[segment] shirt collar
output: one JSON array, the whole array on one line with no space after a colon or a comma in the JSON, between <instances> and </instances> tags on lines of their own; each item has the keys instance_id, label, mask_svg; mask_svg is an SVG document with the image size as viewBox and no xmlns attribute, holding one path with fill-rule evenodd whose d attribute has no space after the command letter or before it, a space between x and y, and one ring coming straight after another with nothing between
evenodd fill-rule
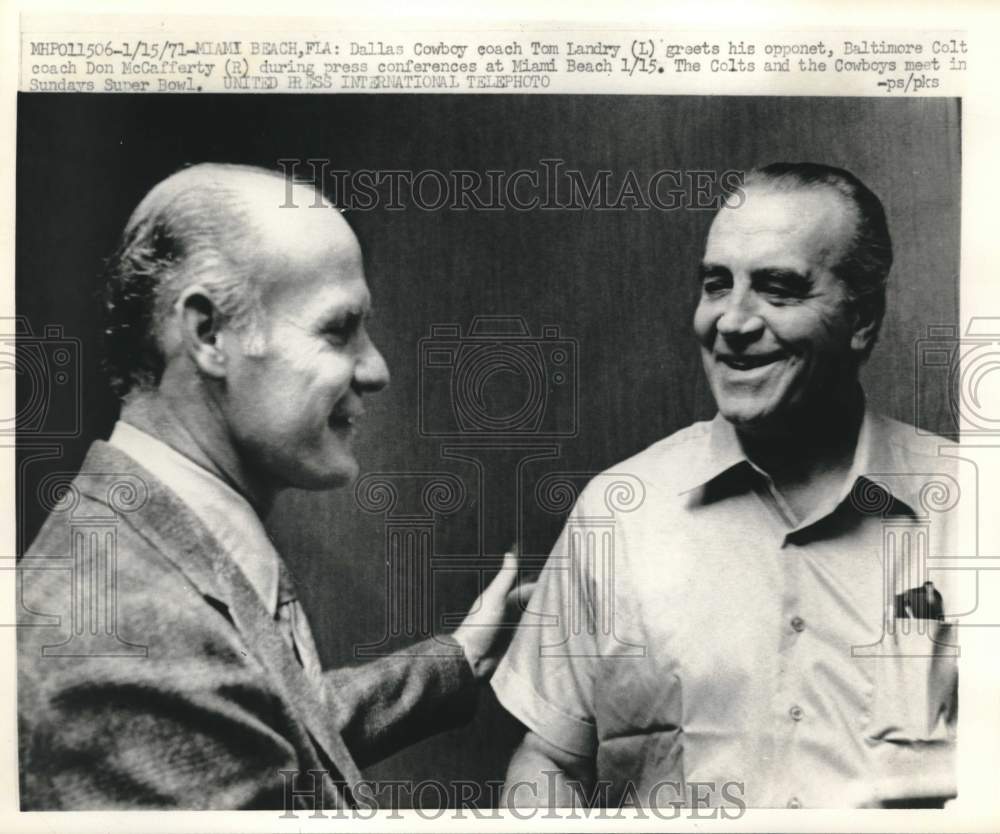
<instances>
[{"instance_id":1,"label":"shirt collar","mask_svg":"<svg viewBox=\"0 0 1000 834\"><path fill-rule=\"evenodd\" d=\"M138 461L158 478L188 506L212 532L227 553L240 568L273 617L277 611L281 560L260 519L248 501L225 482L181 453L149 434L119 419L108 442Z\"/></svg>"},{"instance_id":2,"label":"shirt collar","mask_svg":"<svg viewBox=\"0 0 1000 834\"><path fill-rule=\"evenodd\" d=\"M891 422L865 408L851 467L836 501L841 504L854 490L859 479L864 479L884 489L912 513L921 506L920 494L926 483L926 475L915 471L913 460L902 451ZM734 426L719 413L709 424L703 453L678 477L679 494L685 494L710 483L729 471L741 465L760 471L747 457L740 444Z\"/></svg>"},{"instance_id":3,"label":"shirt collar","mask_svg":"<svg viewBox=\"0 0 1000 834\"><path fill-rule=\"evenodd\" d=\"M707 484L738 465L750 463L740 445L734 427L720 414L716 414L715 418L709 423L705 439L704 451L695 458L689 461L686 470L678 476L679 494L687 493Z\"/></svg>"},{"instance_id":4,"label":"shirt collar","mask_svg":"<svg viewBox=\"0 0 1000 834\"><path fill-rule=\"evenodd\" d=\"M876 485L887 492L894 500L903 503L910 514L917 515L923 506L922 494L926 487L931 473L926 471L926 461L916 462L920 459L907 453L899 435L901 424L896 424L866 409L860 429L854 459L842 491L841 500L846 499L860 479ZM904 427L910 431L915 431L910 427Z\"/></svg>"}]
</instances>

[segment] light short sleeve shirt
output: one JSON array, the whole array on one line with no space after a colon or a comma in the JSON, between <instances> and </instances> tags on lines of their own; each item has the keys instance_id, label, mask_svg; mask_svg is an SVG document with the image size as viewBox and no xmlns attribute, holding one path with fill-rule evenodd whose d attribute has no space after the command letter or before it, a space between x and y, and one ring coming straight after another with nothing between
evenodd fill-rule
<instances>
[{"instance_id":1,"label":"light short sleeve shirt","mask_svg":"<svg viewBox=\"0 0 1000 834\"><path fill-rule=\"evenodd\" d=\"M960 494L964 470L947 441L871 413L864 416L850 473L838 494L804 520L795 519L767 476L746 459L731 425L722 418L689 426L592 480L575 504L493 685L501 704L532 731L562 750L594 760L598 780L610 785L609 803L628 790L643 805L691 804L692 793L716 807L738 798L751 807L841 807L953 795L957 686L955 625L948 619L918 619L911 605L897 618L897 595L924 589L930 580L948 616L971 608L976 602L960 592L935 560L956 555L956 530L976 508Z\"/></svg>"}]
</instances>

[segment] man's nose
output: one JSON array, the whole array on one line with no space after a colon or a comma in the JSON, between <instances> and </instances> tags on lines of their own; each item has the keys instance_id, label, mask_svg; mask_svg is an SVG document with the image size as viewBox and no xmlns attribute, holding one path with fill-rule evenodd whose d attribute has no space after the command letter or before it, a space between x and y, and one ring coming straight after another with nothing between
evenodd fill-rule
<instances>
[{"instance_id":1,"label":"man's nose","mask_svg":"<svg viewBox=\"0 0 1000 834\"><path fill-rule=\"evenodd\" d=\"M364 348L361 353L356 364L354 377L356 387L362 390L371 392L380 390L386 386L390 379L389 370L384 358L370 338L366 338Z\"/></svg>"},{"instance_id":2,"label":"man's nose","mask_svg":"<svg viewBox=\"0 0 1000 834\"><path fill-rule=\"evenodd\" d=\"M763 329L764 324L757 308L758 300L750 287L737 283L726 297L724 310L717 321L716 327L720 335L730 339L751 338Z\"/></svg>"}]
</instances>

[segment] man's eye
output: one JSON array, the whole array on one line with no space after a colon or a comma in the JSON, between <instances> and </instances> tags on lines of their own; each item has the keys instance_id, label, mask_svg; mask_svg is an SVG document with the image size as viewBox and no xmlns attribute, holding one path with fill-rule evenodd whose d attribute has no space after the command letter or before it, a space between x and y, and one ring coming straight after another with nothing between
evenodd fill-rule
<instances>
[{"instance_id":1,"label":"man's eye","mask_svg":"<svg viewBox=\"0 0 1000 834\"><path fill-rule=\"evenodd\" d=\"M730 283L724 279L716 277L710 277L704 279L702 283L703 292L707 295L717 295L724 292L730 288Z\"/></svg>"},{"instance_id":2,"label":"man's eye","mask_svg":"<svg viewBox=\"0 0 1000 834\"><path fill-rule=\"evenodd\" d=\"M783 300L801 297L801 293L794 288L783 283L777 283L773 282L765 285L761 291L765 294L773 298Z\"/></svg>"},{"instance_id":3,"label":"man's eye","mask_svg":"<svg viewBox=\"0 0 1000 834\"><path fill-rule=\"evenodd\" d=\"M346 327L332 327L324 330L323 334L327 341L334 345L343 345L348 342L350 335Z\"/></svg>"},{"instance_id":4,"label":"man's eye","mask_svg":"<svg viewBox=\"0 0 1000 834\"><path fill-rule=\"evenodd\" d=\"M331 344L344 345L352 339L362 326L362 315L349 314L349 315L328 321L322 329L323 334Z\"/></svg>"}]
</instances>

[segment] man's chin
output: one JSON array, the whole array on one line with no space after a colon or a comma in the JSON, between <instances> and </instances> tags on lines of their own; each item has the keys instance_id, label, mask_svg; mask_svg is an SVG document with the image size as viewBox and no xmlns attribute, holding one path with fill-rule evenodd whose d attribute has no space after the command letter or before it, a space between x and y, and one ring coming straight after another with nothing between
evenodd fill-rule
<instances>
[{"instance_id":1,"label":"man's chin","mask_svg":"<svg viewBox=\"0 0 1000 834\"><path fill-rule=\"evenodd\" d=\"M753 436L766 436L783 432L783 421L779 420L772 411L746 405L722 404L719 408L720 414L742 434Z\"/></svg>"},{"instance_id":2,"label":"man's chin","mask_svg":"<svg viewBox=\"0 0 1000 834\"><path fill-rule=\"evenodd\" d=\"M322 491L343 488L350 485L357 479L359 472L358 463L353 462L340 462L335 466L322 469L313 468L297 473L297 477L290 484L293 488L314 491Z\"/></svg>"}]
</instances>

